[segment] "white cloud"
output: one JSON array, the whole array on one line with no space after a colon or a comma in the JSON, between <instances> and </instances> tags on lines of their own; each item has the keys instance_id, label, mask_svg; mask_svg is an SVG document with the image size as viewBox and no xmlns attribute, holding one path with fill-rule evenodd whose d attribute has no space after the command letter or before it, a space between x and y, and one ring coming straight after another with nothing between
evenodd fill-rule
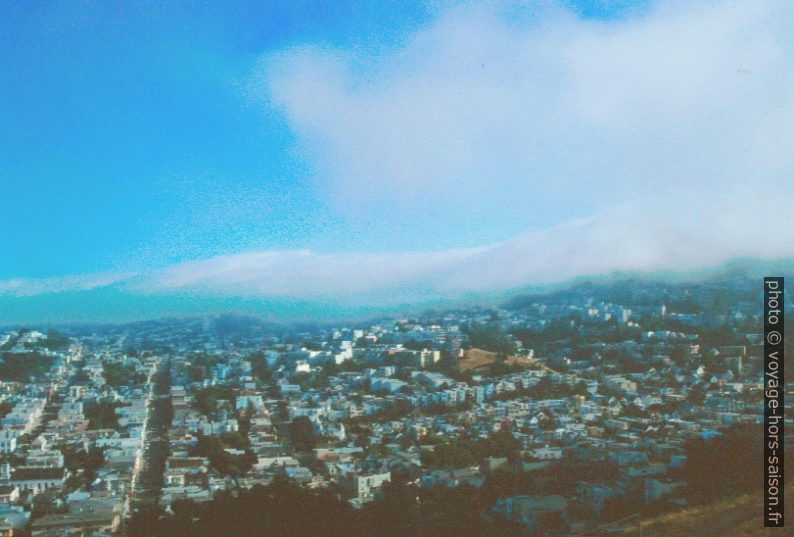
<instances>
[{"instance_id":1,"label":"white cloud","mask_svg":"<svg viewBox=\"0 0 794 537\"><path fill-rule=\"evenodd\" d=\"M430 275L448 273L459 263L476 254L477 249L434 252L421 252L386 254L324 254L307 251L270 251L236 254L176 265L154 273L143 280L141 287L156 292L190 290L210 293L308 298L358 295L435 283Z\"/></svg>"},{"instance_id":2,"label":"white cloud","mask_svg":"<svg viewBox=\"0 0 794 537\"><path fill-rule=\"evenodd\" d=\"M212 296L279 297L295 299L333 299L382 305L441 298L459 298L470 292L492 292L536 284L560 282L579 276L608 274L614 271L678 271L712 267L740 256L768 259L794 256L794 229L785 226L774 243L757 240L769 223L765 221L747 221L712 204L700 206L698 215L669 213L666 208L622 206L590 217L523 234L510 240L480 248L382 254L360 253L325 254L308 251L268 251L241 253L188 262L136 274L75 276L40 280L0 280L0 294L26 296L117 285L128 291L147 294L195 294ZM771 203L773 209L782 211L787 204L778 200ZM632 223L646 218L648 225L637 226Z\"/></svg>"},{"instance_id":3,"label":"white cloud","mask_svg":"<svg viewBox=\"0 0 794 537\"><path fill-rule=\"evenodd\" d=\"M17 278L0 280L0 295L10 295L22 297L73 291L86 291L104 287L128 280L133 274L131 273L99 273L84 275L74 275L46 278Z\"/></svg>"},{"instance_id":4,"label":"white cloud","mask_svg":"<svg viewBox=\"0 0 794 537\"><path fill-rule=\"evenodd\" d=\"M514 212L542 212L545 226L577 215L588 216L618 204L663 204L674 210L719 198L725 209L759 218L763 204L747 207L745 195L721 197L725 190L774 192L794 201L791 177L794 167L794 72L790 60L794 55L794 6L788 2L666 3L645 14L612 21L583 20L557 8L522 15L517 7L467 6L449 9L398 47L379 51L346 51L306 46L264 57L258 73L270 103L284 111L326 194L346 211L361 205L416 213L431 210L448 214L462 209L478 215L510 204Z\"/></svg>"},{"instance_id":5,"label":"white cloud","mask_svg":"<svg viewBox=\"0 0 794 537\"><path fill-rule=\"evenodd\" d=\"M320 254L307 251L246 253L181 264L150 275L143 285L154 292L177 292L182 291L249 296L277 296L295 298L349 298L399 301L429 298L457 298L468 292L488 292L520 287L526 285L558 282L579 276L608 274L618 270L636 271L681 270L709 268L740 256L768 259L794 255L794 229L786 229L775 244L756 240L766 225L763 221L752 225L712 207L702 207L707 224L694 226L692 220L658 213L658 209L646 208L638 215L636 208L625 206L585 219L569 222L540 231L527 233L508 241L477 249L395 254ZM652 225L634 226L633 221L649 217Z\"/></svg>"}]
</instances>

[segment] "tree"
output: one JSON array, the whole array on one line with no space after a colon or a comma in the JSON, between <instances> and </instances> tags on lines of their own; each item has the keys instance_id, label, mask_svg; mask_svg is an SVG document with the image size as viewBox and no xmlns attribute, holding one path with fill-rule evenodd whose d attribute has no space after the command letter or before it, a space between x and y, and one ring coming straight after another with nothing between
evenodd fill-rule
<instances>
[{"instance_id":1,"label":"tree","mask_svg":"<svg viewBox=\"0 0 794 537\"><path fill-rule=\"evenodd\" d=\"M4 417L12 411L14 407L14 405L7 401L4 401L0 402L0 418Z\"/></svg>"},{"instance_id":2,"label":"tree","mask_svg":"<svg viewBox=\"0 0 794 537\"><path fill-rule=\"evenodd\" d=\"M266 361L265 362L264 354L260 352L250 358L252 372L255 378L262 382L267 382L270 380L271 374L270 370Z\"/></svg>"},{"instance_id":3,"label":"tree","mask_svg":"<svg viewBox=\"0 0 794 537\"><path fill-rule=\"evenodd\" d=\"M173 515L164 515L157 506L133 516L130 534L134 537L173 537L189 535L266 535L274 537L418 537L425 535L436 537L474 537L484 535L491 537L506 537L520 534L520 528L498 519L488 516L480 502L477 492L471 487L443 488L420 490L410 486L387 483L382 487L380 498L368 503L361 510L355 510L333 490L312 490L301 487L278 476L270 485L253 487L235 494L219 492L212 501L203 504L198 508L190 502L175 502L172 506Z\"/></svg>"},{"instance_id":4,"label":"tree","mask_svg":"<svg viewBox=\"0 0 794 537\"><path fill-rule=\"evenodd\" d=\"M306 452L310 451L316 446L317 440L311 420L305 416L300 416L291 421L288 427L288 433L291 441L295 449L300 452Z\"/></svg>"},{"instance_id":5,"label":"tree","mask_svg":"<svg viewBox=\"0 0 794 537\"><path fill-rule=\"evenodd\" d=\"M126 366L120 363L106 362L103 365L103 370L102 375L108 385L115 388L122 386L128 386L137 383L144 383L147 377L142 373L137 373L134 367L130 366Z\"/></svg>"},{"instance_id":6,"label":"tree","mask_svg":"<svg viewBox=\"0 0 794 537\"><path fill-rule=\"evenodd\" d=\"M47 332L47 337L39 342L40 345L49 350L53 351L68 348L70 341L68 337L61 335L56 329L49 329Z\"/></svg>"},{"instance_id":7,"label":"tree","mask_svg":"<svg viewBox=\"0 0 794 537\"><path fill-rule=\"evenodd\" d=\"M33 352L17 353L3 352L0 364L0 380L16 381L26 383L30 381L32 377L38 377L49 371L54 361L54 358L34 351Z\"/></svg>"},{"instance_id":8,"label":"tree","mask_svg":"<svg viewBox=\"0 0 794 537\"><path fill-rule=\"evenodd\" d=\"M362 431L356 438L354 444L355 446L360 448L365 449L371 444L369 440L370 436L367 431Z\"/></svg>"},{"instance_id":9,"label":"tree","mask_svg":"<svg viewBox=\"0 0 794 537\"><path fill-rule=\"evenodd\" d=\"M696 384L692 386L692 387L687 397L688 401L696 405L701 405L704 403L706 395L706 391L703 384Z\"/></svg>"},{"instance_id":10,"label":"tree","mask_svg":"<svg viewBox=\"0 0 794 537\"><path fill-rule=\"evenodd\" d=\"M586 396L590 393L587 390L587 383L584 381L579 381L573 386L572 393L574 395L579 395Z\"/></svg>"},{"instance_id":11,"label":"tree","mask_svg":"<svg viewBox=\"0 0 794 537\"><path fill-rule=\"evenodd\" d=\"M102 467L105 461L103 454L104 448L92 447L87 451L80 449L76 449L70 446L62 446L61 451L64 456L64 465L74 478L72 483L76 488L89 487L96 478L97 470Z\"/></svg>"},{"instance_id":12,"label":"tree","mask_svg":"<svg viewBox=\"0 0 794 537\"><path fill-rule=\"evenodd\" d=\"M501 429L489 437L488 455L495 457L506 457L512 459L516 459L521 448L520 442L513 436L512 432L506 429Z\"/></svg>"},{"instance_id":13,"label":"tree","mask_svg":"<svg viewBox=\"0 0 794 537\"><path fill-rule=\"evenodd\" d=\"M86 407L85 411L85 415L89 420L88 429L92 430L97 429L121 429L120 425L118 421L118 417L115 411L116 408L123 406L121 402L99 401L94 405Z\"/></svg>"},{"instance_id":14,"label":"tree","mask_svg":"<svg viewBox=\"0 0 794 537\"><path fill-rule=\"evenodd\" d=\"M707 502L714 499L755 490L758 483L758 461L763 460L763 435L760 426L745 426L731 429L712 439L697 439L689 442L685 448L687 459L683 474L688 484L687 493L693 502ZM704 469L719 469L719 479L714 474Z\"/></svg>"},{"instance_id":15,"label":"tree","mask_svg":"<svg viewBox=\"0 0 794 537\"><path fill-rule=\"evenodd\" d=\"M165 514L163 508L156 504L147 504L142 506L137 510L133 514L127 529L127 534L131 537L151 537L155 535L180 535L177 533L161 533L161 529L171 529L171 526L165 526L162 522L162 518ZM190 535L190 533L185 533L185 535Z\"/></svg>"},{"instance_id":16,"label":"tree","mask_svg":"<svg viewBox=\"0 0 794 537\"><path fill-rule=\"evenodd\" d=\"M218 385L200 389L195 391L194 396L193 406L201 413L209 416L215 412L219 401L224 400L230 401L234 396L234 389L230 386Z\"/></svg>"},{"instance_id":17,"label":"tree","mask_svg":"<svg viewBox=\"0 0 794 537\"><path fill-rule=\"evenodd\" d=\"M200 456L208 458L212 467L221 474L236 478L246 474L257 460L256 455L247 447L249 439L240 437L239 433L224 433L218 436L198 435L198 443L192 450L193 456ZM245 447L243 455L235 455L226 451L226 448L240 449Z\"/></svg>"},{"instance_id":18,"label":"tree","mask_svg":"<svg viewBox=\"0 0 794 537\"><path fill-rule=\"evenodd\" d=\"M191 365L186 368L186 374L189 381L194 382L202 382L206 377L206 372L204 367L197 365Z\"/></svg>"},{"instance_id":19,"label":"tree","mask_svg":"<svg viewBox=\"0 0 794 537\"><path fill-rule=\"evenodd\" d=\"M470 324L466 329L471 345L478 348L485 350L508 355L516 354L517 350L517 345L509 336L501 332L498 327L491 325L482 325L476 322Z\"/></svg>"},{"instance_id":20,"label":"tree","mask_svg":"<svg viewBox=\"0 0 794 537\"><path fill-rule=\"evenodd\" d=\"M52 494L48 493L40 494L33 497L31 509L31 518L36 519L44 516L48 514L53 514L66 511L63 508L59 509L55 501L56 499Z\"/></svg>"},{"instance_id":21,"label":"tree","mask_svg":"<svg viewBox=\"0 0 794 537\"><path fill-rule=\"evenodd\" d=\"M683 346L676 346L671 349L669 355L670 359L679 367L684 367L687 363L690 356L689 354Z\"/></svg>"}]
</instances>

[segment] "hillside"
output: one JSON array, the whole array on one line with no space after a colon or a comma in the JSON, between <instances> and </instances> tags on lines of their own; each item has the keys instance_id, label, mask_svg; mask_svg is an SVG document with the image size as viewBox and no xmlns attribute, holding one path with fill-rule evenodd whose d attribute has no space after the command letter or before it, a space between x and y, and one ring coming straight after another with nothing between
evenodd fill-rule
<instances>
[{"instance_id":1,"label":"hillside","mask_svg":"<svg viewBox=\"0 0 794 537\"><path fill-rule=\"evenodd\" d=\"M500 360L497 353L476 348L472 348L464 352L464 356L456 362L458 370L462 372L469 371L473 373L484 373ZM529 369L539 367L534 360L524 357L509 355L503 363L508 366L516 366Z\"/></svg>"},{"instance_id":2,"label":"hillside","mask_svg":"<svg viewBox=\"0 0 794 537\"><path fill-rule=\"evenodd\" d=\"M788 531L764 527L761 515L763 508L763 498L760 491L753 494L742 495L732 499L720 500L708 505L689 508L681 511L662 514L656 517L643 520L641 536L646 537L720 537L726 536L737 537L776 536L792 535L791 521L787 521ZM628 537L638 534L637 522L633 521L621 531L609 534ZM791 512L792 502L794 498L794 483L789 483L785 489L787 514Z\"/></svg>"}]
</instances>

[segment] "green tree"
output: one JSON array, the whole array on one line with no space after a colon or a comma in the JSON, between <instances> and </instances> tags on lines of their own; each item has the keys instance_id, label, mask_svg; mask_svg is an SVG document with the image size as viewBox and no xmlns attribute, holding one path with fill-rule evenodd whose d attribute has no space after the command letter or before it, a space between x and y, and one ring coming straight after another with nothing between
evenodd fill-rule
<instances>
[{"instance_id":1,"label":"green tree","mask_svg":"<svg viewBox=\"0 0 794 537\"><path fill-rule=\"evenodd\" d=\"M93 405L87 406L84 412L85 416L89 419L88 429L121 429L115 409L125 405L119 402L114 402L103 400Z\"/></svg>"},{"instance_id":2,"label":"green tree","mask_svg":"<svg viewBox=\"0 0 794 537\"><path fill-rule=\"evenodd\" d=\"M299 416L292 420L288 427L288 431L289 437L295 449L300 452L307 452L312 450L316 446L317 440L312 423L308 417L304 416Z\"/></svg>"}]
</instances>

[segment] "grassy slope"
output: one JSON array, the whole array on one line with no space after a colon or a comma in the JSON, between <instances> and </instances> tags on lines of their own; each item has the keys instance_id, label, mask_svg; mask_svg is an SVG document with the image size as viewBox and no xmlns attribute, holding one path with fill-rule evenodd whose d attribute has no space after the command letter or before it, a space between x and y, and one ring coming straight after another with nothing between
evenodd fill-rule
<instances>
[{"instance_id":1,"label":"grassy slope","mask_svg":"<svg viewBox=\"0 0 794 537\"><path fill-rule=\"evenodd\" d=\"M785 529L764 528L761 515L763 498L760 492L741 496L732 499L718 501L706 506L695 507L676 512L660 515L659 517L643 521L642 537L724 537L787 536L794 535L794 523L788 519ZM789 517L794 516L794 483L790 483L785 487L786 505L786 513ZM616 535L627 536L639 534L635 527Z\"/></svg>"},{"instance_id":2,"label":"grassy slope","mask_svg":"<svg viewBox=\"0 0 794 537\"><path fill-rule=\"evenodd\" d=\"M457 361L457 366L460 371L472 370L474 373L482 371L496 360L497 353L475 348L465 351L464 357ZM511 355L507 358L506 365L518 365L524 367L529 368L534 366L534 361L526 358Z\"/></svg>"}]
</instances>

